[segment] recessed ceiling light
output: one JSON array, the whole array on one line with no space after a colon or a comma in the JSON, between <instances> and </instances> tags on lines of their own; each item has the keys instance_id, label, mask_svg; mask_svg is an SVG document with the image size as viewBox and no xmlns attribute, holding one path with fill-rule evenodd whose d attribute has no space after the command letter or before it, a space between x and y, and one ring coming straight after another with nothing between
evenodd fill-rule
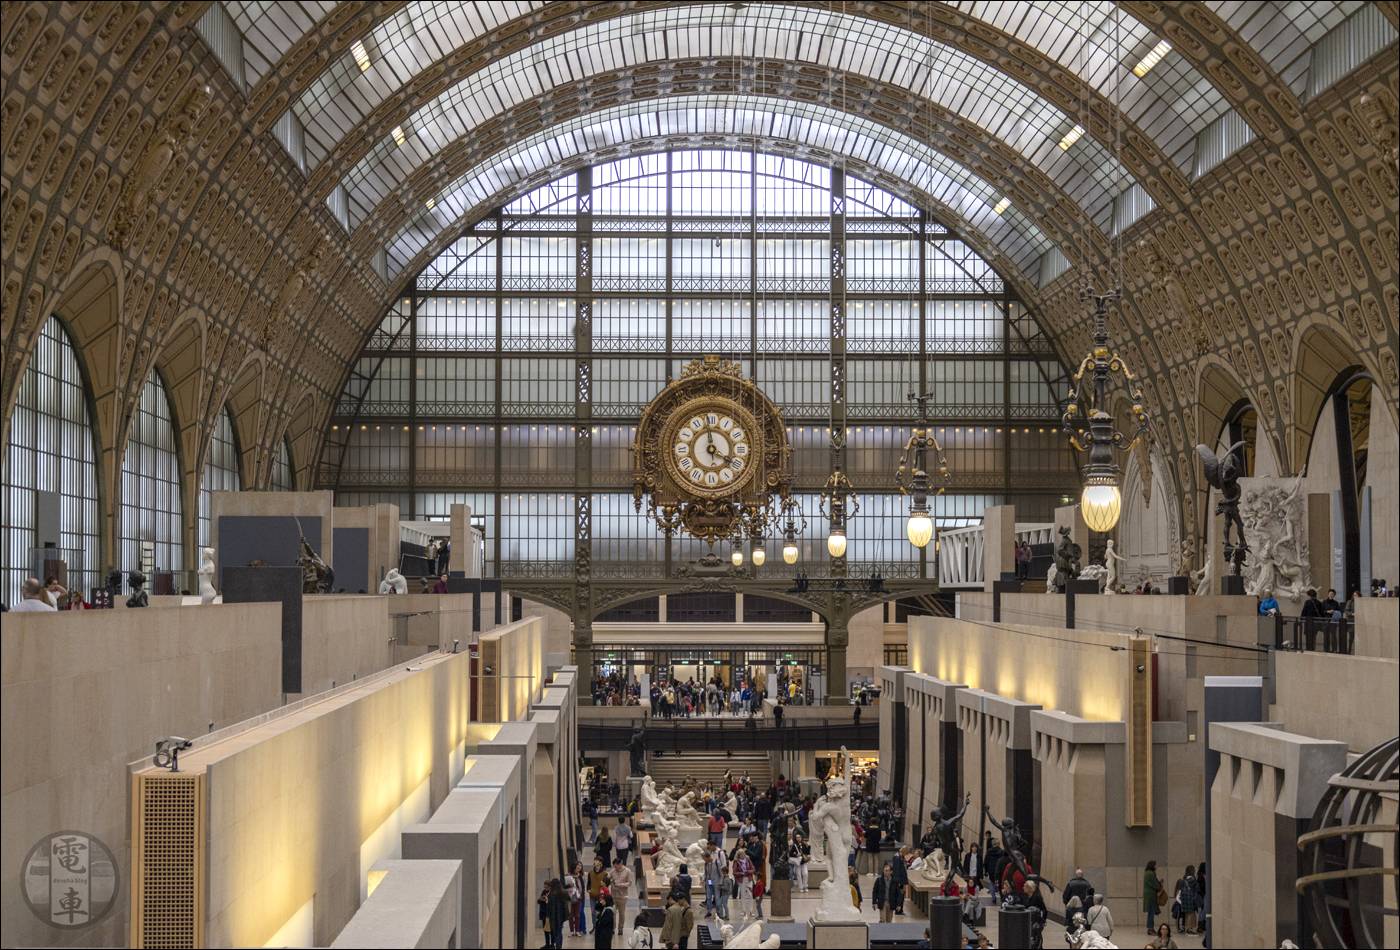
<instances>
[{"instance_id":1,"label":"recessed ceiling light","mask_svg":"<svg viewBox=\"0 0 1400 950\"><path fill-rule=\"evenodd\" d=\"M405 135L400 125L393 128L392 134L394 139L398 145L402 145L405 141Z\"/></svg>"},{"instance_id":2,"label":"recessed ceiling light","mask_svg":"<svg viewBox=\"0 0 1400 950\"><path fill-rule=\"evenodd\" d=\"M1011 202L1010 197L1003 197L993 208L994 213L1001 214L1008 208Z\"/></svg>"},{"instance_id":3,"label":"recessed ceiling light","mask_svg":"<svg viewBox=\"0 0 1400 950\"><path fill-rule=\"evenodd\" d=\"M366 49L362 41L357 40L352 45L352 52L361 72L366 71L370 65L370 60Z\"/></svg>"},{"instance_id":4,"label":"recessed ceiling light","mask_svg":"<svg viewBox=\"0 0 1400 950\"><path fill-rule=\"evenodd\" d=\"M1059 147L1063 150L1067 150L1083 135L1085 130L1082 126L1076 124L1073 128L1059 143Z\"/></svg>"},{"instance_id":5,"label":"recessed ceiling light","mask_svg":"<svg viewBox=\"0 0 1400 950\"><path fill-rule=\"evenodd\" d=\"M1162 40L1134 67L1133 73L1140 78L1146 75L1172 48L1170 42Z\"/></svg>"},{"instance_id":6,"label":"recessed ceiling light","mask_svg":"<svg viewBox=\"0 0 1400 950\"><path fill-rule=\"evenodd\" d=\"M435 203L435 198L431 198L427 200L425 207L430 210L434 207Z\"/></svg>"}]
</instances>

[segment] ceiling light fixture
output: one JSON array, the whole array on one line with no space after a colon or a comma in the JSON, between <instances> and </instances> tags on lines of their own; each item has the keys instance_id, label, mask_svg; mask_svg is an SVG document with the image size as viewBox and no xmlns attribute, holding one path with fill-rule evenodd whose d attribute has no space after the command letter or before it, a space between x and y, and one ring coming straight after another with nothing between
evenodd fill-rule
<instances>
[{"instance_id":1,"label":"ceiling light fixture","mask_svg":"<svg viewBox=\"0 0 1400 950\"><path fill-rule=\"evenodd\" d=\"M426 209L431 210L435 206L436 200L435 198L431 198L426 201L425 205Z\"/></svg>"},{"instance_id":2,"label":"ceiling light fixture","mask_svg":"<svg viewBox=\"0 0 1400 950\"><path fill-rule=\"evenodd\" d=\"M1000 215L1010 206L1011 200L1008 196L1004 196L997 202L993 208L994 213Z\"/></svg>"},{"instance_id":3,"label":"ceiling light fixture","mask_svg":"<svg viewBox=\"0 0 1400 950\"><path fill-rule=\"evenodd\" d=\"M1059 147L1063 150L1067 150L1084 134L1085 130L1081 125L1076 124L1062 139L1059 143Z\"/></svg>"},{"instance_id":4,"label":"ceiling light fixture","mask_svg":"<svg viewBox=\"0 0 1400 950\"><path fill-rule=\"evenodd\" d=\"M909 541L917 548L924 548L932 538L934 527L927 501L929 490L929 478L926 470L928 449L932 448L936 454L942 483L933 494L938 495L945 491L951 479L941 447L932 434L927 418L927 403L932 393L917 394L910 392L907 397L917 403L918 419L901 457L895 480L902 494L912 494L913 501L906 528ZM913 449L913 469L911 473L906 462Z\"/></svg>"},{"instance_id":5,"label":"ceiling light fixture","mask_svg":"<svg viewBox=\"0 0 1400 950\"><path fill-rule=\"evenodd\" d=\"M392 132L393 137L397 145L403 145L405 141L406 137L401 126L395 126Z\"/></svg>"},{"instance_id":6,"label":"ceiling light fixture","mask_svg":"<svg viewBox=\"0 0 1400 950\"><path fill-rule=\"evenodd\" d=\"M362 41L357 40L352 45L352 52L356 62L361 72L368 70L370 66L370 60L365 46Z\"/></svg>"},{"instance_id":7,"label":"ceiling light fixture","mask_svg":"<svg viewBox=\"0 0 1400 950\"><path fill-rule=\"evenodd\" d=\"M1162 40L1153 47L1133 69L1133 73L1140 78L1144 77L1172 48L1171 43L1166 40Z\"/></svg>"}]
</instances>

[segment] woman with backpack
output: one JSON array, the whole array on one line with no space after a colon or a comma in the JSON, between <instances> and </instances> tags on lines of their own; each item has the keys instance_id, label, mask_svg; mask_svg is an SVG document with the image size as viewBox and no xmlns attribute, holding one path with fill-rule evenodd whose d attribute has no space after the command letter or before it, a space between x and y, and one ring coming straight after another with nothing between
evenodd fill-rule
<instances>
[{"instance_id":1,"label":"woman with backpack","mask_svg":"<svg viewBox=\"0 0 1400 950\"><path fill-rule=\"evenodd\" d=\"M569 936L576 937L581 935L582 927L583 871L581 862L576 862L571 869L570 873L566 874L562 882L568 903Z\"/></svg>"},{"instance_id":2,"label":"woman with backpack","mask_svg":"<svg viewBox=\"0 0 1400 950\"><path fill-rule=\"evenodd\" d=\"M1199 897L1198 883L1195 866L1187 866L1184 875L1178 882L1176 899L1180 908L1180 918L1179 933L1196 933L1198 929Z\"/></svg>"}]
</instances>

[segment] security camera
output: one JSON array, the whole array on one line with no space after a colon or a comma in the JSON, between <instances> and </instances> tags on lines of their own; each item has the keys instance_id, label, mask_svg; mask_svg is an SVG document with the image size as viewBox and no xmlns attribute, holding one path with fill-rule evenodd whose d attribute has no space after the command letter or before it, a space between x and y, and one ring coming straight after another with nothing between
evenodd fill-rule
<instances>
[{"instance_id":1,"label":"security camera","mask_svg":"<svg viewBox=\"0 0 1400 950\"><path fill-rule=\"evenodd\" d=\"M192 745L192 741L181 737L171 737L156 742L156 752L153 760L155 767L167 768L172 772L178 772L178 756L180 752L190 749Z\"/></svg>"}]
</instances>

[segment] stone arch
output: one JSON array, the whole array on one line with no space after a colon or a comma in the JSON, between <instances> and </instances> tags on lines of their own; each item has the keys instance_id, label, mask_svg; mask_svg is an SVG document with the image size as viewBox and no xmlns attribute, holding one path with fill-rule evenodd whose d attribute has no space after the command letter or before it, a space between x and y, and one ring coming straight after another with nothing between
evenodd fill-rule
<instances>
[{"instance_id":1,"label":"stone arch","mask_svg":"<svg viewBox=\"0 0 1400 950\"><path fill-rule=\"evenodd\" d=\"M1293 359L1289 375L1292 385L1292 393L1280 387L1292 403L1284 412L1291 419L1288 428L1289 472L1296 471L1308 458L1323 406L1341 381L1363 371L1376 380L1381 379L1375 367L1368 364L1350 334L1340 322L1325 316L1315 315L1300 322L1295 331Z\"/></svg>"},{"instance_id":2,"label":"stone arch","mask_svg":"<svg viewBox=\"0 0 1400 950\"><path fill-rule=\"evenodd\" d=\"M191 569L197 564L198 499L207 432L200 409L204 367L204 338L206 322L203 312L193 309L184 312L174 320L165 342L157 353L151 367L164 389L170 408L181 475L182 525L184 568Z\"/></svg>"},{"instance_id":3,"label":"stone arch","mask_svg":"<svg viewBox=\"0 0 1400 950\"><path fill-rule=\"evenodd\" d=\"M231 413L235 438L238 450L241 484L246 488L255 488L257 475L256 452L257 434L266 411L263 401L266 372L266 355L260 351L246 357L220 405L210 409L222 412L226 406Z\"/></svg>"},{"instance_id":4,"label":"stone arch","mask_svg":"<svg viewBox=\"0 0 1400 950\"><path fill-rule=\"evenodd\" d=\"M310 490L315 459L314 450L319 440L320 431L317 425L318 409L315 394L309 390L302 395L289 415L289 421L283 431L278 434L269 447L269 459L274 458L279 439L287 438L294 484L297 491ZM270 476L271 463L267 467Z\"/></svg>"}]
</instances>

